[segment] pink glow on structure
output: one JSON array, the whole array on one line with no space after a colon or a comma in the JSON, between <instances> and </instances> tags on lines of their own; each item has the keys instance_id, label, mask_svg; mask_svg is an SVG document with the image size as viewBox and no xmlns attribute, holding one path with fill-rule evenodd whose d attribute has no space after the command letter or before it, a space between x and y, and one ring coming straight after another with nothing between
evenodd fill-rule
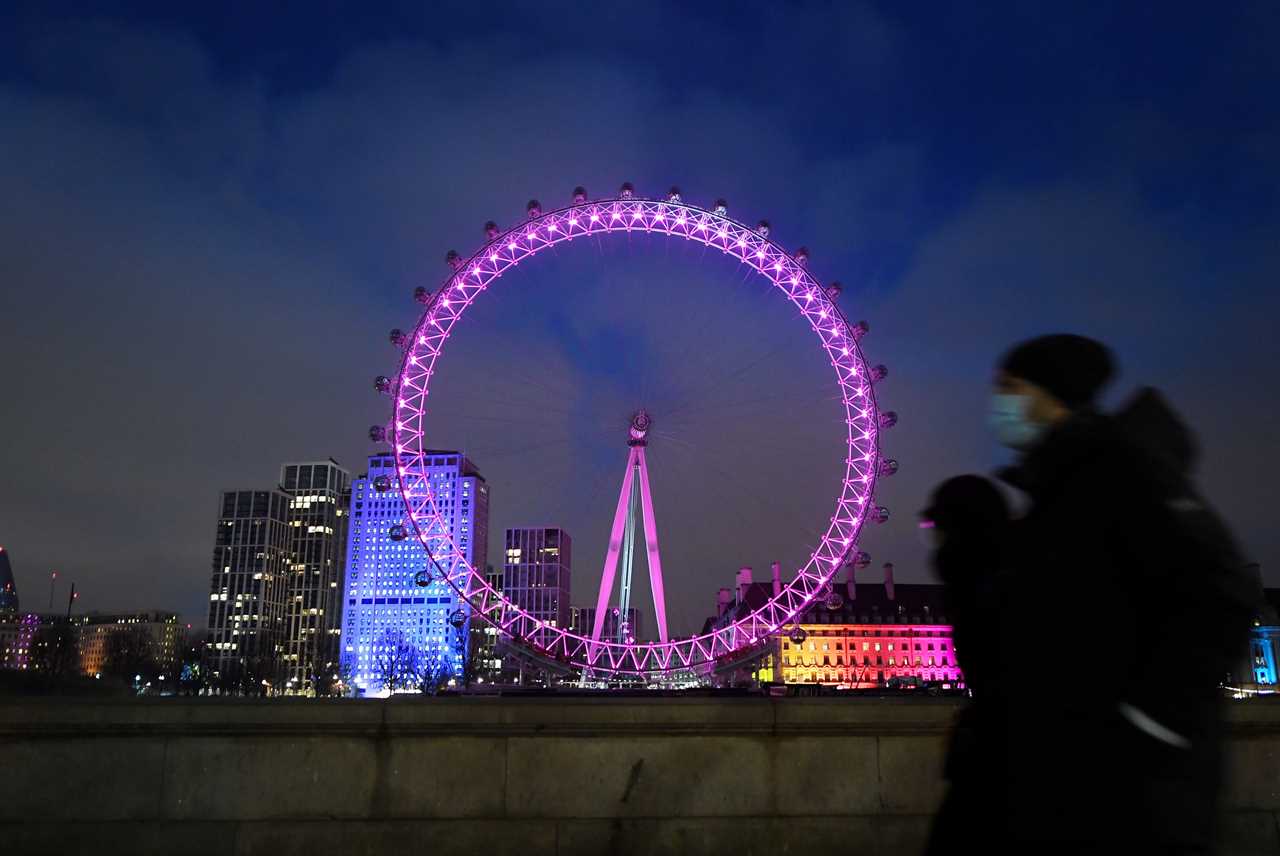
<instances>
[{"instance_id":1,"label":"pink glow on structure","mask_svg":"<svg viewBox=\"0 0 1280 856\"><path fill-rule=\"evenodd\" d=\"M815 598L841 562L849 543L856 543L877 475L876 410L873 396L854 379L864 376L862 353L852 338L839 335L848 322L811 273L774 241L726 215L678 201L633 198L580 203L532 216L516 230L492 238L508 251L501 256L490 248L464 262L471 272L466 282L456 282L458 300L427 305L401 365L391 447L401 453L400 489L419 540L443 570L442 575L478 616L506 634L537 646L543 654L561 662L606 673L646 675L705 665L746 646L769 628L784 627ZM829 355L845 410L847 452L841 490L827 528L810 558L775 598L742 619L706 634L647 643L596 641L563 628L541 625L487 584L483 571L469 567L429 492L423 496L426 406L430 378L452 328L478 296L515 265L546 248L582 233L597 234L638 230L699 242L747 263L779 289L818 336L818 343ZM642 497L646 517L652 514L651 498ZM483 257L489 260L483 268L475 262ZM837 327L823 322L834 317Z\"/></svg>"}]
</instances>

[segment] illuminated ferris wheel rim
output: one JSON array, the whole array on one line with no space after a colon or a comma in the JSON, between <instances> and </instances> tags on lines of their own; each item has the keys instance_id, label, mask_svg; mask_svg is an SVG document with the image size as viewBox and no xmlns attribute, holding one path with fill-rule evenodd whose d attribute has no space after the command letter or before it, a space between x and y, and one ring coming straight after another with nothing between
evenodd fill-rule
<instances>
[{"instance_id":1,"label":"illuminated ferris wheel rim","mask_svg":"<svg viewBox=\"0 0 1280 856\"><path fill-rule=\"evenodd\" d=\"M434 296L419 289L418 297L428 304L407 344L393 391L394 415L390 426L391 444L396 454L400 489L411 523L431 562L478 616L507 635L530 645L541 655L565 664L615 674L645 675L697 668L752 646L775 633L824 593L841 565L859 555L858 536L869 514L882 521L888 512L872 506L877 477L883 465L891 472L897 465L880 459L878 445L879 416L872 383L884 374L883 366L868 369L858 343L867 325L851 325L833 301L839 286L822 287L807 269L807 251L790 254L769 238L767 222L753 228L729 217L722 200L709 210L682 201L675 189L663 200L637 198L626 184L618 197L588 201L583 190L575 190L574 204L544 213L536 201L528 203L528 220L506 231L486 223L487 243L467 259L453 252L446 257L453 271ZM618 642L592 639L546 623L505 598L464 557L430 490L424 432L430 379L454 325L479 294L511 268L544 249L581 237L636 230L699 242L745 262L781 290L806 320L830 358L845 411L846 459L841 491L825 534L797 575L763 606L711 632L663 642Z\"/></svg>"}]
</instances>

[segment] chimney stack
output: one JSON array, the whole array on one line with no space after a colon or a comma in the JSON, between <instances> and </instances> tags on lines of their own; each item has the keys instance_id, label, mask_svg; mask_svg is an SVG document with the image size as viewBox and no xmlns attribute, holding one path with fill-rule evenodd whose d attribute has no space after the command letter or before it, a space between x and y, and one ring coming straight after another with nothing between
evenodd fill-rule
<instances>
[{"instance_id":1,"label":"chimney stack","mask_svg":"<svg viewBox=\"0 0 1280 856\"><path fill-rule=\"evenodd\" d=\"M745 603L748 589L752 583L752 568L749 566L742 566L737 574L737 596L740 604Z\"/></svg>"},{"instance_id":2,"label":"chimney stack","mask_svg":"<svg viewBox=\"0 0 1280 856\"><path fill-rule=\"evenodd\" d=\"M782 590L781 571L780 563L775 561L771 564L772 586L772 593L774 597L779 596Z\"/></svg>"},{"instance_id":3,"label":"chimney stack","mask_svg":"<svg viewBox=\"0 0 1280 856\"><path fill-rule=\"evenodd\" d=\"M728 588L720 588L718 592L717 603L717 617L723 617L732 599L731 590Z\"/></svg>"},{"instance_id":4,"label":"chimney stack","mask_svg":"<svg viewBox=\"0 0 1280 856\"><path fill-rule=\"evenodd\" d=\"M890 601L895 600L894 580L893 575L894 567L893 563L884 563L884 583L887 597Z\"/></svg>"}]
</instances>

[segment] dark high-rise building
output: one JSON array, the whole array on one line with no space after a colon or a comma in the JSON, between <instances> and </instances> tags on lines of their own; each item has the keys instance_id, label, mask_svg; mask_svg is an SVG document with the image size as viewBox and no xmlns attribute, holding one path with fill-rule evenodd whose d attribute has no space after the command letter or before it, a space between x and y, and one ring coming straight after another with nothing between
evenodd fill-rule
<instances>
[{"instance_id":1,"label":"dark high-rise building","mask_svg":"<svg viewBox=\"0 0 1280 856\"><path fill-rule=\"evenodd\" d=\"M492 624L479 618L473 618L470 629L470 640L469 663L472 680L480 684L500 683L502 679L502 661L498 641L498 629ZM494 569L494 565L486 565L486 583L497 592L502 592L504 571Z\"/></svg>"},{"instance_id":2,"label":"dark high-rise building","mask_svg":"<svg viewBox=\"0 0 1280 856\"><path fill-rule=\"evenodd\" d=\"M314 694L318 684L337 676L342 607L339 586L343 580L351 490L349 473L331 459L323 462L291 463L281 466L281 487L291 497L288 504L289 546L283 656L285 693Z\"/></svg>"},{"instance_id":3,"label":"dark high-rise building","mask_svg":"<svg viewBox=\"0 0 1280 856\"><path fill-rule=\"evenodd\" d=\"M278 669L286 626L287 575L293 543L289 516L291 497L279 490L261 491L244 490L223 492L213 554L208 621L207 666L215 679L230 680L251 672L275 684L279 677Z\"/></svg>"},{"instance_id":4,"label":"dark high-rise building","mask_svg":"<svg viewBox=\"0 0 1280 856\"><path fill-rule=\"evenodd\" d=\"M570 598L572 541L568 533L559 528L521 528L505 530L505 561L502 590L507 600L536 618L552 626L566 629L570 626L571 612Z\"/></svg>"},{"instance_id":5,"label":"dark high-rise building","mask_svg":"<svg viewBox=\"0 0 1280 856\"><path fill-rule=\"evenodd\" d=\"M343 573L350 494L349 474L332 460L282 465L279 489L264 491L224 491L214 548L206 654L214 682L247 688L242 679L263 684L269 693L313 694L318 684L336 676L341 607L338 586Z\"/></svg>"},{"instance_id":6,"label":"dark high-rise building","mask_svg":"<svg viewBox=\"0 0 1280 856\"><path fill-rule=\"evenodd\" d=\"M8 552L0 546L0 615L9 614L16 614L19 610L19 602L16 584L13 574Z\"/></svg>"}]
</instances>

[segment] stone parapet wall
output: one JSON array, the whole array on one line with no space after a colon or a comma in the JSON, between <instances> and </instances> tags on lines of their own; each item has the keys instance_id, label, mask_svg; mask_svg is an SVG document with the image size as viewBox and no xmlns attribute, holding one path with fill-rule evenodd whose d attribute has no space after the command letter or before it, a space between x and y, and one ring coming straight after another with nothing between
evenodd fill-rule
<instances>
[{"instance_id":1,"label":"stone parapet wall","mask_svg":"<svg viewBox=\"0 0 1280 856\"><path fill-rule=\"evenodd\" d=\"M309 854L329 853L540 854L909 854L919 852L943 788L939 771L955 702L931 699L595 698L481 698L347 701L180 699L102 701L21 699L0 701L0 837L6 853L56 853ZM1280 853L1280 704L1255 701L1232 706L1231 770L1224 822L1224 853Z\"/></svg>"}]
</instances>

